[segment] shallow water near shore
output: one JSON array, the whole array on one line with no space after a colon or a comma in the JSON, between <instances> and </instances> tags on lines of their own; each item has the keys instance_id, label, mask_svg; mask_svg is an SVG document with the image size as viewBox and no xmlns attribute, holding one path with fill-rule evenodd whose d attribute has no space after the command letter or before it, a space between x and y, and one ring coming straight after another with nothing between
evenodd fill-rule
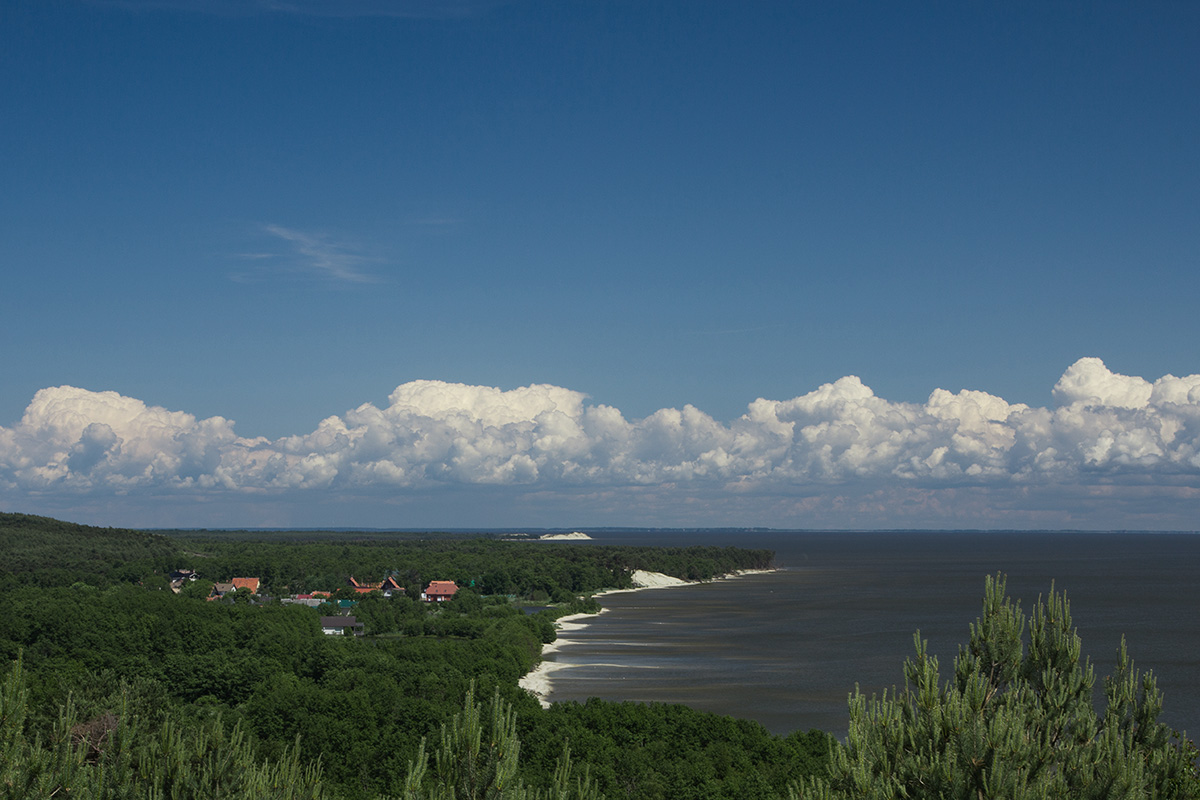
<instances>
[{"instance_id":1,"label":"shallow water near shore","mask_svg":"<svg viewBox=\"0 0 1200 800\"><path fill-rule=\"evenodd\" d=\"M1096 668L1098 698L1104 676L1110 674L1122 633L1137 667L1153 669L1166 696L1163 721L1176 728L1200 733L1200 604L1194 591L1200 560L1200 535L1141 533L923 533L646 532L592 533L596 543L651 545L730 545L775 549L778 571L697 585L609 595L600 600L609 611L566 633L546 659L555 663L549 701L603 699L684 703L698 709L757 720L776 734L819 727L843 738L847 725L847 697L857 683L867 695L903 683L902 662L913 653L913 633L919 630L941 662L943 677L951 674L953 658L980 611L985 575L1005 572L1009 591L1026 612L1052 586L1066 592L1085 652Z\"/></svg>"}]
</instances>

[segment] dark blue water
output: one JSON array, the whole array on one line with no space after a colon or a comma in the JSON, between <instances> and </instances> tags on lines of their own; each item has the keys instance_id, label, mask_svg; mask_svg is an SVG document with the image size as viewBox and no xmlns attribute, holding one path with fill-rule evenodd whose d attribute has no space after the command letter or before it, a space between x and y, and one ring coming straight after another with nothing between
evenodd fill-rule
<instances>
[{"instance_id":1,"label":"dark blue water","mask_svg":"<svg viewBox=\"0 0 1200 800\"><path fill-rule=\"evenodd\" d=\"M980 611L985 576L1000 571L1008 575L1008 591L1027 610L1054 585L1067 594L1084 649L1096 668L1098 698L1103 677L1110 673L1122 634L1138 669L1153 669L1166 700L1162 721L1178 729L1200 732L1200 602L1195 589L1200 561L1200 535L1141 533L936 533L624 532L593 534L598 543L677 546L688 544L735 545L776 550L779 571L701 585L610 595L601 600L608 611L568 637L572 642L547 658L568 665L554 673L551 700L583 700L591 696L614 700L679 702L704 710L757 720L777 734L818 727L844 737L847 726L847 697L857 684L868 694L903 683L902 662L913 653L913 633L919 630L941 662L943 676L951 675L953 658Z\"/></svg>"}]
</instances>

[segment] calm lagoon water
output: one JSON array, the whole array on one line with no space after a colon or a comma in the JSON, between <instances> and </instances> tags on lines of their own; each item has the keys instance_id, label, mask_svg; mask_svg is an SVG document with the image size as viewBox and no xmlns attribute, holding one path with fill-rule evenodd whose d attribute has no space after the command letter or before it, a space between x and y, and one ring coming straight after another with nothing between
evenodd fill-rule
<instances>
[{"instance_id":1,"label":"calm lagoon water","mask_svg":"<svg viewBox=\"0 0 1200 800\"><path fill-rule=\"evenodd\" d=\"M954 655L980 611L985 576L1000 571L1008 575L1008 591L1026 610L1053 585L1067 594L1085 652L1096 668L1098 693L1123 634L1136 667L1153 669L1166 699L1163 721L1194 736L1200 731L1200 601L1195 591L1200 559L1200 535L1141 533L940 533L632 532L592 534L598 543L676 546L695 544L775 549L778 572L692 586L610 595L601 600L608 611L566 637L571 643L546 657L565 666L554 672L550 701L583 700L592 696L613 700L678 702L709 711L757 720L776 734L819 727L843 738L847 725L847 697L857 683L867 695L903 683L902 662L913 653L913 633L919 630L949 676Z\"/></svg>"}]
</instances>

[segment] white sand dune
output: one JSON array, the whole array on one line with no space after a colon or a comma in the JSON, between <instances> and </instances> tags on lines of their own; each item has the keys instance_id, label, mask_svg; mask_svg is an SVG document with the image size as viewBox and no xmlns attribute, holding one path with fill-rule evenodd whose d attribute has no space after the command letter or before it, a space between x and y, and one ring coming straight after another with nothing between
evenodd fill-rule
<instances>
[{"instance_id":1,"label":"white sand dune","mask_svg":"<svg viewBox=\"0 0 1200 800\"><path fill-rule=\"evenodd\" d=\"M688 583L688 581L656 572L650 572L642 570L635 570L632 574L633 583L635 588L658 588L683 585Z\"/></svg>"}]
</instances>

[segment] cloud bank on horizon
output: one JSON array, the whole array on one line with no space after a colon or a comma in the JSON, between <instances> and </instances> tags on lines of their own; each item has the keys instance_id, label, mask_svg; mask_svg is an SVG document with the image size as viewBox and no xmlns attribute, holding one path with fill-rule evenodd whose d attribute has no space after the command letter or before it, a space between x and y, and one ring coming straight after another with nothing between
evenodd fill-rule
<instances>
[{"instance_id":1,"label":"cloud bank on horizon","mask_svg":"<svg viewBox=\"0 0 1200 800\"><path fill-rule=\"evenodd\" d=\"M588 404L583 393L552 385L533 385L511 390L425 380L398 385L383 409L369 403L322 421L313 432L272 439L239 436L231 420L168 410L117 393L64 386L39 390L16 425L0 428L0 495L11 497L202 496L288 497L331 493L366 497L410 494L445 487L502 487L543 496L559 491L683 488L711 498L815 492L1070 487L1175 487L1192 498L1200 488L1200 375L1146 379L1112 373L1099 358L1081 358L1054 385L1054 408L1029 407L983 392L934 390L924 404L889 402L851 375L790 400L755 399L743 416L726 424L691 406L662 409L642 419L627 420L616 407Z\"/></svg>"}]
</instances>

